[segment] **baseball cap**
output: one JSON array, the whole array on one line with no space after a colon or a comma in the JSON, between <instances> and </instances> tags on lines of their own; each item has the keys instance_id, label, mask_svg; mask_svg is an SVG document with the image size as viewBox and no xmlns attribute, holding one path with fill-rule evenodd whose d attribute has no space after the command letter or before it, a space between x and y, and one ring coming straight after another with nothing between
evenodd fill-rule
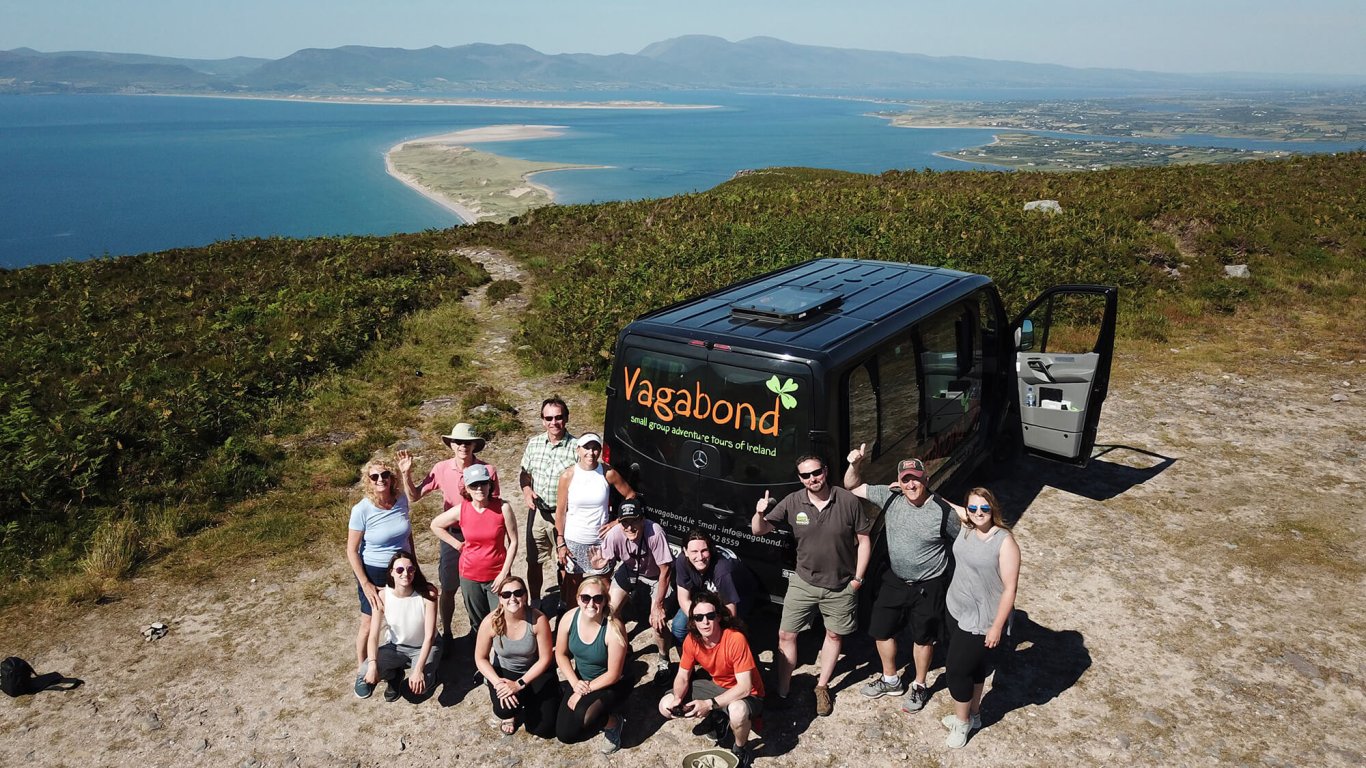
<instances>
[{"instance_id":1,"label":"baseball cap","mask_svg":"<svg viewBox=\"0 0 1366 768\"><path fill-rule=\"evenodd\" d=\"M923 463L918 459L914 458L910 458L901 461L897 466L897 475L898 481L904 481L908 476L920 481L925 480L926 472Z\"/></svg>"},{"instance_id":2,"label":"baseball cap","mask_svg":"<svg viewBox=\"0 0 1366 768\"><path fill-rule=\"evenodd\" d=\"M468 485L479 482L489 482L491 479L487 464L473 464L463 470L463 480L465 485Z\"/></svg>"}]
</instances>

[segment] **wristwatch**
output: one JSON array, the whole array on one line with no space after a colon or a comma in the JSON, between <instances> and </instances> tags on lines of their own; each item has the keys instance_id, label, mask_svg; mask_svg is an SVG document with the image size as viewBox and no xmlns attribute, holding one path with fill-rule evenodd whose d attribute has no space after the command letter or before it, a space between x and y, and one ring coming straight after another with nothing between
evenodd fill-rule
<instances>
[{"instance_id":1,"label":"wristwatch","mask_svg":"<svg viewBox=\"0 0 1366 768\"><path fill-rule=\"evenodd\" d=\"M516 682L520 688L525 688L527 684L523 678L516 679Z\"/></svg>"}]
</instances>

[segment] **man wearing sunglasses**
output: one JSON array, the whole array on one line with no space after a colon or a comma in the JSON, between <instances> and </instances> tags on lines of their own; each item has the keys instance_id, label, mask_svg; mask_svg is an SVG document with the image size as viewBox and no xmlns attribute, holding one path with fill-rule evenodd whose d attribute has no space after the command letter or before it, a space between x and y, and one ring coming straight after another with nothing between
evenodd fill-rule
<instances>
[{"instance_id":1,"label":"man wearing sunglasses","mask_svg":"<svg viewBox=\"0 0 1366 768\"><path fill-rule=\"evenodd\" d=\"M864 697L899 696L907 692L897 672L897 636L905 627L910 626L915 674L909 696L902 708L910 713L922 709L930 698L926 682L936 640L943 637L952 540L960 532L960 508L928 490L925 465L917 458L904 459L896 466L899 490L892 486L865 484L861 478L861 466L866 457L866 443L849 453L844 483L851 493L882 508L889 559L869 620L869 632L875 641L883 673L859 691Z\"/></svg>"},{"instance_id":2,"label":"man wearing sunglasses","mask_svg":"<svg viewBox=\"0 0 1366 768\"><path fill-rule=\"evenodd\" d=\"M545 432L531 437L522 456L519 486L528 511L526 534L527 586L532 601L539 599L543 587L545 566L557 565L554 511L557 503L559 479L564 470L577 461L576 437L567 430L568 406L561 398L553 396L544 400L541 407L541 422Z\"/></svg>"},{"instance_id":3,"label":"man wearing sunglasses","mask_svg":"<svg viewBox=\"0 0 1366 768\"><path fill-rule=\"evenodd\" d=\"M808 455L797 460L797 473L804 487L775 504L768 490L757 504L752 521L752 533L765 536L781 524L791 530L796 540L796 571L789 579L778 636L777 705L781 705L789 693L791 678L797 659L797 635L811 626L814 615L819 611L826 629L820 656L820 670L815 691L817 716L827 716L833 712L833 701L828 685L841 649L843 637L857 629L857 590L861 587L871 555L871 520L864 514L861 502L847 490L830 485L827 466L820 456Z\"/></svg>"}]
</instances>

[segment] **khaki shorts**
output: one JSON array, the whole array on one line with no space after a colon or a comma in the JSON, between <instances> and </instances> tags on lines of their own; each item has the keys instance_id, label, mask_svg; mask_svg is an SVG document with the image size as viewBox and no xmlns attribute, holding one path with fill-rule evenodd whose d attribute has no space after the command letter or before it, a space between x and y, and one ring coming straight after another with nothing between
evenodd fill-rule
<instances>
[{"instance_id":1,"label":"khaki shorts","mask_svg":"<svg viewBox=\"0 0 1366 768\"><path fill-rule=\"evenodd\" d=\"M528 517L526 529L526 542L525 552L528 565L538 562L543 566L557 563L554 522L545 518L537 509L526 510Z\"/></svg>"},{"instance_id":2,"label":"khaki shorts","mask_svg":"<svg viewBox=\"0 0 1366 768\"><path fill-rule=\"evenodd\" d=\"M811 627L814 614L819 611L827 630L841 636L852 634L857 628L857 591L851 589L852 582L840 590L830 590L810 585L794 573L789 579L789 587L784 599L780 625L781 632L799 633Z\"/></svg>"}]
</instances>

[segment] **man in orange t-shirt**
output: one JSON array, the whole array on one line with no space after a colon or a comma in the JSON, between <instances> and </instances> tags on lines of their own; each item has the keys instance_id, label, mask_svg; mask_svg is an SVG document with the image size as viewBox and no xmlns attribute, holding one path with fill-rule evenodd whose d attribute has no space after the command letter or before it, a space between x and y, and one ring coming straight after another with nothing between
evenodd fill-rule
<instances>
[{"instance_id":1,"label":"man in orange t-shirt","mask_svg":"<svg viewBox=\"0 0 1366 768\"><path fill-rule=\"evenodd\" d=\"M659 711L667 720L681 717L708 718L718 746L730 748L739 761L738 768L750 768L754 757L748 743L753 721L763 710L764 685L744 634L733 626L735 621L717 595L700 592L693 595L688 624L688 634L684 641L679 669L671 692L665 694L659 705ZM712 679L692 680L693 670L699 666Z\"/></svg>"}]
</instances>

